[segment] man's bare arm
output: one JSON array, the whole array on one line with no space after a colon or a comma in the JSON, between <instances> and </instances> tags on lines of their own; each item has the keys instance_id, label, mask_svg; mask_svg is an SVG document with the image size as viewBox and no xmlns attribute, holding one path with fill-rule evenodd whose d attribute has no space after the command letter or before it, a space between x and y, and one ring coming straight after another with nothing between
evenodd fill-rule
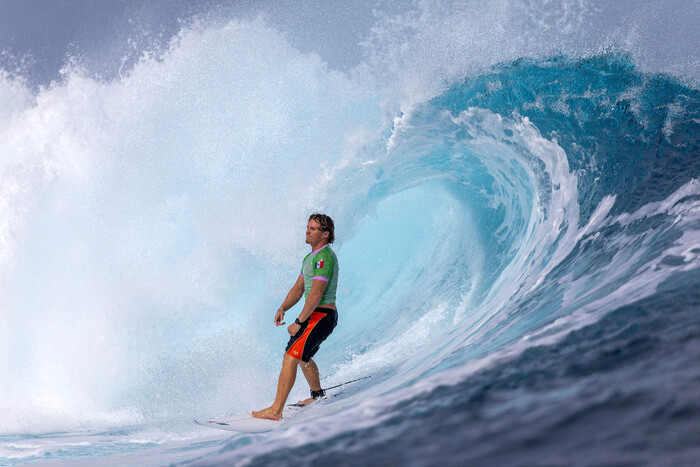
<instances>
[{"instance_id":1,"label":"man's bare arm","mask_svg":"<svg viewBox=\"0 0 700 467\"><path fill-rule=\"evenodd\" d=\"M284 301L276 313L274 322L277 326L286 324L283 321L285 312L297 304L304 294L304 278L300 275L295 283L288 293L288 294Z\"/></svg>"},{"instance_id":2,"label":"man's bare arm","mask_svg":"<svg viewBox=\"0 0 700 467\"><path fill-rule=\"evenodd\" d=\"M316 279L312 283L312 287L310 292L306 299L304 306L301 313L298 318L302 323L308 319L317 307L321 299L327 285L327 282ZM288 333L292 336L296 335L299 330L300 330L301 326L295 322L288 326Z\"/></svg>"},{"instance_id":3,"label":"man's bare arm","mask_svg":"<svg viewBox=\"0 0 700 467\"><path fill-rule=\"evenodd\" d=\"M321 280L313 279L311 290L306 300L301 313L298 319L302 322L306 321L317 307L320 302L328 282Z\"/></svg>"}]
</instances>

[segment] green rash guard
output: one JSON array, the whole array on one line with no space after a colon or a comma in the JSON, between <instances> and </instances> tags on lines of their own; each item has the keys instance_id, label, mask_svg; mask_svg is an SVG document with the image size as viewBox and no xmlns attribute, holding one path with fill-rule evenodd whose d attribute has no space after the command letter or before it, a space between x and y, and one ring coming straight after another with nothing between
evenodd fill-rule
<instances>
[{"instance_id":1,"label":"green rash guard","mask_svg":"<svg viewBox=\"0 0 700 467\"><path fill-rule=\"evenodd\" d=\"M327 285L321 298L319 305L335 303L336 299L337 282L338 274L338 265L336 256L328 244L310 253L304 258L301 273L304 280L304 296L307 298L311 290L313 279L320 280L327 282Z\"/></svg>"}]
</instances>

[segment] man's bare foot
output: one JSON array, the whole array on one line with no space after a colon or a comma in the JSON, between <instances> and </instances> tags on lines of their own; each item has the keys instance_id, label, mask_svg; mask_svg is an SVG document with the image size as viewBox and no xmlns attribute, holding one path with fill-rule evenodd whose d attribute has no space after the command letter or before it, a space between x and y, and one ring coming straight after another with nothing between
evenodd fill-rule
<instances>
[{"instance_id":1,"label":"man's bare foot","mask_svg":"<svg viewBox=\"0 0 700 467\"><path fill-rule=\"evenodd\" d=\"M282 418L282 412L277 412L272 409L272 407L271 407L258 411L253 411L252 414L253 417L256 418L268 419L277 421Z\"/></svg>"},{"instance_id":2,"label":"man's bare foot","mask_svg":"<svg viewBox=\"0 0 700 467\"><path fill-rule=\"evenodd\" d=\"M309 405L315 401L315 399L313 398L309 398L298 402L298 405L302 406L306 406Z\"/></svg>"}]
</instances>

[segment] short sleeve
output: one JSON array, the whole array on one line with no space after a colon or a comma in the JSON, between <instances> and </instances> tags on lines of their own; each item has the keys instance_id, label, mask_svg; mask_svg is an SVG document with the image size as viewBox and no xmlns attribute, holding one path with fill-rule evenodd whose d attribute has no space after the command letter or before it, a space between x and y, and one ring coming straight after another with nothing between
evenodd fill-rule
<instances>
[{"instance_id":1,"label":"short sleeve","mask_svg":"<svg viewBox=\"0 0 700 467\"><path fill-rule=\"evenodd\" d=\"M328 248L324 248L315 255L313 259L313 279L328 282L332 276L335 265L335 259L332 253Z\"/></svg>"}]
</instances>

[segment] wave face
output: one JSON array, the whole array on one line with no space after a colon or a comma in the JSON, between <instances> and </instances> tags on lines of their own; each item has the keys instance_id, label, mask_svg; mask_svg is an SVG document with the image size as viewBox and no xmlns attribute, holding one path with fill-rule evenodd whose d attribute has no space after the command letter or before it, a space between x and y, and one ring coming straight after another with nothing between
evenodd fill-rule
<instances>
[{"instance_id":1,"label":"wave face","mask_svg":"<svg viewBox=\"0 0 700 467\"><path fill-rule=\"evenodd\" d=\"M360 353L348 366L359 372L379 360L397 362L391 367L382 366L382 403L373 398L331 416L343 418L343 429L331 434L334 420L305 427L304 439L315 447L309 464L360 462L422 464L438 458L449 464L493 463L526 465L563 462L565 452L584 463L690 461L698 452L691 442L677 441L691 428L698 405L689 387L700 375L693 362L700 356L697 281L700 249L698 119L700 93L663 76L639 74L624 56L599 56L586 59L519 60L453 87L398 122L367 174L350 176L350 187L367 180L371 201L376 199L376 232L392 237L366 254L365 263L408 246L411 255L373 303L399 298L399 313L382 322L380 346ZM308 445L291 448L270 440L266 450L249 449L254 460L266 465L308 454ZM405 225L407 212L424 220L424 243L405 242L417 231ZM366 428L363 415L369 413L382 422ZM393 205L406 199L408 204L398 215ZM427 199L428 209L415 200Z\"/></svg>"},{"instance_id":2,"label":"wave face","mask_svg":"<svg viewBox=\"0 0 700 467\"><path fill-rule=\"evenodd\" d=\"M0 382L0 439L9 458L32 461L48 452L56 458L76 459L148 449L154 464L197 458L200 463L280 464L292 456L311 464L385 463L557 463L576 458L581 463L683 463L699 455L692 435L698 405L700 216L700 91L674 78L637 69L633 58L622 53L541 54L541 38L501 55L469 59L452 68L440 60L419 77L393 48L395 37L379 45L380 29L370 39L367 63L346 74L330 70L318 55L300 53L279 33L258 20L184 29L163 53L144 56L127 75L106 83L78 69L66 69L64 81L33 93L15 76L0 74L0 256L0 368L5 377ZM319 209L336 220L341 279L338 292L339 325L316 359L328 384L371 376L344 389L344 395L308 409L274 433L199 443L206 434L189 424L192 417L217 417L265 406L273 398L285 333L272 325L273 313L298 273L307 215ZM407 15L398 24L408 29L426 18ZM291 398L305 396L304 384L297 384ZM414 37L410 44L427 53L430 49Z\"/></svg>"}]
</instances>

